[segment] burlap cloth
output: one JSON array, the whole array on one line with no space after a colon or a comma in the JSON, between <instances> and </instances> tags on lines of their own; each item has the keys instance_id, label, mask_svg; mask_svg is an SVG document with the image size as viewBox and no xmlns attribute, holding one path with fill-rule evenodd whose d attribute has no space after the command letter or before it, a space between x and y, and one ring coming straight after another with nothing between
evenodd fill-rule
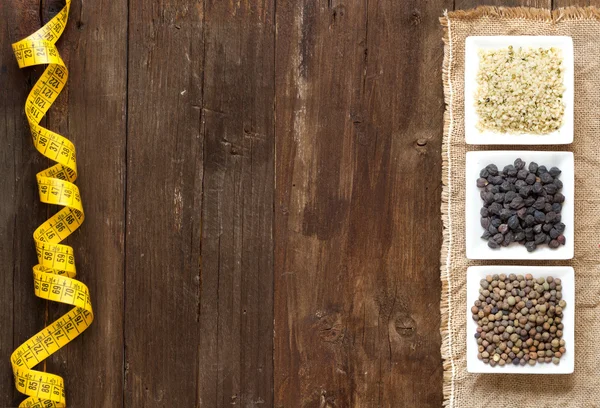
<instances>
[{"instance_id":1,"label":"burlap cloth","mask_svg":"<svg viewBox=\"0 0 600 408\"><path fill-rule=\"evenodd\" d=\"M600 11L593 8L571 8L554 11L522 8L506 9L485 7L473 10L446 13L440 20L445 30L444 81L445 100L447 105L443 143L443 172L442 215L444 227L444 237L441 258L441 274L442 286L441 309L442 356L444 360L444 405L452 407L600 407L600 130ZM572 261L536 262L468 261L465 254L465 155L467 150L479 150L483 147L465 145L464 137L464 58L465 38L471 35L565 35L573 37L575 58L575 101L574 112L575 132L573 145L537 147L533 146L507 146L498 149L519 149L569 150L575 153L575 257ZM466 364L466 342L473 340L473 333L466 333L466 270L468 266L482 264L572 265L575 270L576 287L575 334L575 351L567 345L567 352L575 352L575 370L573 375L538 375L468 374Z\"/></svg>"}]
</instances>

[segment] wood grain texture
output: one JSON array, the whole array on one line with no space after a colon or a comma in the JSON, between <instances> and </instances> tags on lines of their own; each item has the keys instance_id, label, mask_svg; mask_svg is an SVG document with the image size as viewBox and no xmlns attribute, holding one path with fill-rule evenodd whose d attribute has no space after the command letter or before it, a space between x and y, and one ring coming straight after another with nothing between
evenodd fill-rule
<instances>
[{"instance_id":1,"label":"wood grain texture","mask_svg":"<svg viewBox=\"0 0 600 408\"><path fill-rule=\"evenodd\" d=\"M204 5L205 41L204 95L202 109L202 137L204 141L204 180L203 185L201 290L200 294L199 401L202 407L273 407L273 229L274 125L273 109L274 101L274 1L234 2L207 0Z\"/></svg>"},{"instance_id":2,"label":"wood grain texture","mask_svg":"<svg viewBox=\"0 0 600 408\"><path fill-rule=\"evenodd\" d=\"M28 35L40 26L39 4L35 1L22 1L12 5L2 2L0 6L0 21L19 21L20 25L10 24L1 24L0 31L0 86L2 93L0 100L0 123L2 127L0 142L3 147L0 157L0 167L3 180L3 199L0 206L0 236L2 240L0 247L0 260L2 267L0 279L0 356L3 362L0 372L0 406L16 406L23 399L15 389L9 359L13 350L44 326L45 303L34 296L31 267L37 263L31 232L45 220L46 208L39 201L34 175L45 167L46 162L32 145L28 125L24 113L25 100L33 83L44 69L38 68L20 70L16 63L10 44Z\"/></svg>"},{"instance_id":3,"label":"wood grain texture","mask_svg":"<svg viewBox=\"0 0 600 408\"><path fill-rule=\"evenodd\" d=\"M77 278L89 286L96 320L83 335L50 358L47 365L48 371L61 374L65 380L68 405L74 407L123 407L124 355L123 328L124 267L125 179L127 44L127 0L98 0L93 2L73 2L68 25L58 46L70 74L67 86L47 116L47 126L72 140L77 148L79 178L77 182L82 196L86 217L84 225L66 241L74 247L77 269ZM42 14L44 24L63 8L64 1L42 1ZM68 309L50 302L48 322L54 321Z\"/></svg>"},{"instance_id":4,"label":"wood grain texture","mask_svg":"<svg viewBox=\"0 0 600 408\"><path fill-rule=\"evenodd\" d=\"M596 6L596 7L600 6L600 1L598 0L552 0L552 5L554 9L565 7L574 6L579 6L583 7L590 6Z\"/></svg>"},{"instance_id":5,"label":"wood grain texture","mask_svg":"<svg viewBox=\"0 0 600 408\"><path fill-rule=\"evenodd\" d=\"M203 52L202 26L203 14L202 4L185 0L167 0L159 2L131 0L129 4L129 36L127 178L125 301L125 407L197 407L197 363L199 352L199 326L198 317L200 285L199 267L200 247L200 221L202 198L203 141L201 137L202 76Z\"/></svg>"},{"instance_id":6,"label":"wood grain texture","mask_svg":"<svg viewBox=\"0 0 600 408\"><path fill-rule=\"evenodd\" d=\"M275 399L277 407L385 407L440 406L442 373L439 346L439 252L441 243L440 200L440 148L443 108L441 83L442 33L436 18L444 8L452 9L452 2L387 1L373 2L284 2L277 2L276 83L275 324Z\"/></svg>"},{"instance_id":7,"label":"wood grain texture","mask_svg":"<svg viewBox=\"0 0 600 408\"><path fill-rule=\"evenodd\" d=\"M123 244L124 197L122 173L124 169L126 60L125 55L125 25L108 30L108 23L123 23L126 16L126 2L112 2L109 10L98 2L83 8L75 4L71 13L71 21L58 47L72 75L65 91L51 109L42 124L61 133L76 143L80 160L80 178L78 182L86 207L86 224L66 242L74 246L80 279L90 287L96 308L96 322L88 332L47 360L47 369L63 376L67 385L67 397L71 406L84 406L92 399L98 407L116 407L122 405L123 357L122 314ZM3 24L0 41L3 45L1 54L0 86L7 94L1 101L5 131L3 135L3 176L13 178L5 183L6 193L0 213L4 230L0 233L6 244L2 246L2 265L13 267L3 272L2 305L0 351L4 361L8 363L11 351L50 321L63 314L67 308L48 304L34 297L31 267L37 263L32 238L32 231L57 209L40 203L36 193L35 173L51 165L33 147L23 111L26 96L44 67L18 70L9 44L32 33L51 18L64 6L64 2L17 1L13 7L3 3L0 7L0 19L16 24ZM23 398L14 388L9 364L0 373L0 406L16 406ZM93 15L90 21L94 31L84 32L81 21L87 13ZM79 17L79 24L74 23L73 13ZM110 115L112 121L105 123L105 115ZM99 129L106 133L99 138Z\"/></svg>"},{"instance_id":8,"label":"wood grain texture","mask_svg":"<svg viewBox=\"0 0 600 408\"><path fill-rule=\"evenodd\" d=\"M444 9L470 8L479 5L550 7L599 4L598 0L356 0L226 0L101 0L73 3L69 26L58 46L71 74L68 86L48 116L46 125L72 139L78 147L81 189L88 219L68 242L75 248L80 279L91 288L97 319L87 333L50 359L48 369L66 377L69 406L130 407L439 407L442 401L439 320L440 180L443 103L441 72L443 50L438 19ZM5 197L0 204L0 326L0 356L5 363L0 370L0 406L16 406L23 398L14 389L8 358L14 348L43 326L46 304L34 297L30 267L36 263L31 233L53 210L38 201L34 175L49 164L32 146L22 105L41 68L18 70L9 44L36 30L62 7L65 0L19 0L0 4L0 84L1 168ZM65 310L50 304L48 321Z\"/></svg>"}]
</instances>

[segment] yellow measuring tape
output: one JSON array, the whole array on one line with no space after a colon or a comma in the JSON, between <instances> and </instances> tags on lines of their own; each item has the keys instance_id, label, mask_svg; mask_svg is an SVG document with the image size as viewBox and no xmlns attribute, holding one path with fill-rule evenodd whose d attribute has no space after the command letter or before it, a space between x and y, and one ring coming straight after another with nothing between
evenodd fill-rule
<instances>
[{"instance_id":1,"label":"yellow measuring tape","mask_svg":"<svg viewBox=\"0 0 600 408\"><path fill-rule=\"evenodd\" d=\"M32 369L83 332L94 320L88 287L74 278L76 274L73 248L60 243L80 226L85 218L78 188L73 183L77 177L75 146L66 138L41 126L40 122L67 83L68 71L57 50L55 43L63 32L67 22L71 0L66 0L66 6L43 27L26 38L11 45L20 68L43 64L49 64L27 97L25 111L30 127L34 145L39 152L57 164L37 174L40 201L65 207L37 228L33 234L39 263L33 269L35 295L40 298L75 306L70 311L19 346L10 356L17 390L29 397L19 405L32 408L66 407L64 381L60 376Z\"/></svg>"}]
</instances>

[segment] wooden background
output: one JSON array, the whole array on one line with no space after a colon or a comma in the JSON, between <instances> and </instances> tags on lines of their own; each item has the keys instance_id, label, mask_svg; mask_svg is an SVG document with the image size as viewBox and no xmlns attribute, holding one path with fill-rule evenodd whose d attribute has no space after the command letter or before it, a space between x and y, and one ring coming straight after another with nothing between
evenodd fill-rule
<instances>
[{"instance_id":1,"label":"wooden background","mask_svg":"<svg viewBox=\"0 0 600 408\"><path fill-rule=\"evenodd\" d=\"M438 20L444 9L463 9L481 5L561 7L590 1L530 0L483 1L453 0L74 0L68 28L57 46L71 71L68 87L46 117L44 125L69 137L77 145L86 222L68 241L75 248L80 279L91 288L97 320L87 332L48 360L47 369L65 377L69 407L440 407L442 400L439 319L440 181L443 98L441 81L442 33ZM15 407L22 398L13 388L9 357L13 349L43 326L46 312L51 321L65 310L34 298L31 267L36 263L31 233L54 210L38 202L34 174L49 164L31 145L23 109L26 95L43 68L19 70L9 46L46 23L64 4L58 0L1 0L0 5L0 172L3 191L0 215L0 407Z\"/></svg>"}]
</instances>

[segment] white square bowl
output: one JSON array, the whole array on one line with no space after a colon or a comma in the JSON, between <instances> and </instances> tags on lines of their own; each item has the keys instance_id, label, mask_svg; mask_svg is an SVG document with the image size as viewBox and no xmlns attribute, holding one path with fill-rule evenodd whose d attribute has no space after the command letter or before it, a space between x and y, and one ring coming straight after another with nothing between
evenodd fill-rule
<instances>
[{"instance_id":1,"label":"white square bowl","mask_svg":"<svg viewBox=\"0 0 600 408\"><path fill-rule=\"evenodd\" d=\"M466 190L465 215L466 255L468 259L520 259L533 260L572 259L574 255L574 157L572 152L534 151L474 151L466 153ZM500 171L508 164L513 164L516 158L520 158L526 162L526 168L531 161L544 165L549 169L554 166L558 167L562 172L559 178L564 183L561 192L565 197L561 212L562 221L566 226L564 234L566 238L566 244L553 250L546 245L541 245L535 251L528 253L525 246L515 242L506 247L494 249L489 248L486 240L480 238L484 231L480 223L480 210L483 205L480 195L480 189L475 185L481 170L489 164L496 164Z\"/></svg>"},{"instance_id":2,"label":"white square bowl","mask_svg":"<svg viewBox=\"0 0 600 408\"><path fill-rule=\"evenodd\" d=\"M465 139L467 144L490 145L535 145L568 144L573 142L574 127L573 123L574 95L574 65L573 42L571 37L563 36L472 36L466 38L465 49ZM505 48L510 45L516 48L521 47L554 47L562 50L564 72L563 77L565 89L563 96L565 107L563 122L561 126L557 131L543 135L526 133L520 134L501 133L486 130L481 132L476 126L479 119L475 107L475 93L477 89L477 73L479 69L479 57L478 53L480 49L492 49Z\"/></svg>"},{"instance_id":3,"label":"white square bowl","mask_svg":"<svg viewBox=\"0 0 600 408\"><path fill-rule=\"evenodd\" d=\"M574 372L575 350L574 333L575 317L575 281L573 268L564 266L477 266L467 268L467 322L466 326L467 352L467 371L471 373L520 374L570 374ZM562 295L567 304L564 310L562 322L564 326L562 337L565 341L566 352L562 356L558 365L551 363L539 363L534 366L527 365L523 366L510 364L503 366L498 365L494 367L479 360L477 356L478 349L475 337L477 323L473 320L470 309L479 296L480 281L487 275L502 274L500 273L520 275L531 274L535 277L545 277L550 276L561 279Z\"/></svg>"}]
</instances>

